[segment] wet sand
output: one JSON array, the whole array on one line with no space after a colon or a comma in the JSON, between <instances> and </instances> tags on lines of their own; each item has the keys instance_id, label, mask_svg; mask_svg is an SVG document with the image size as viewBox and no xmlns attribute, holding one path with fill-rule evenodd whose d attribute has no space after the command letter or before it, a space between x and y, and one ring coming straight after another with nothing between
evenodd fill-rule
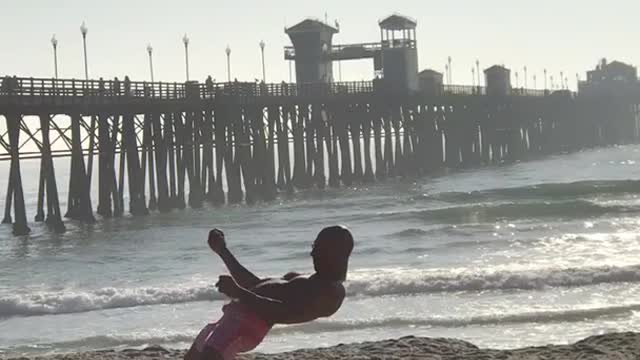
<instances>
[{"instance_id":1,"label":"wet sand","mask_svg":"<svg viewBox=\"0 0 640 360\"><path fill-rule=\"evenodd\" d=\"M262 354L258 353L239 356L241 360L320 360L349 359L356 360L390 359L467 360L523 360L546 359L588 360L593 359L622 360L640 360L640 333L615 333L591 337L570 345L552 345L511 350L482 349L470 343L461 340L407 337L401 339L342 345L326 348L297 350L292 352L277 354ZM104 351L36 357L11 358L23 360L119 360L182 359L185 350L171 350L154 346L142 350Z\"/></svg>"}]
</instances>

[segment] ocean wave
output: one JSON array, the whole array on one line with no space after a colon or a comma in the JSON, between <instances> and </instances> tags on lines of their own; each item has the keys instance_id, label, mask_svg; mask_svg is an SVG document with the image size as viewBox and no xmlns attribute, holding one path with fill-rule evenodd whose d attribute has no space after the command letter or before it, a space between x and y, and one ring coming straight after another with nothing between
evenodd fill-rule
<instances>
[{"instance_id":1,"label":"ocean wave","mask_svg":"<svg viewBox=\"0 0 640 360\"><path fill-rule=\"evenodd\" d=\"M285 336L296 333L311 334L365 330L375 328L404 328L408 327L453 328L476 326L515 324L565 323L589 321L605 317L622 316L640 310L640 304L629 304L617 306L575 309L547 310L506 314L503 313L462 317L446 317L408 318L403 317L373 318L350 320L320 320L299 325L277 326L270 331L269 336ZM92 336L73 340L51 343L32 344L28 346L15 346L5 349L15 354L25 353L55 351L59 352L68 349L109 349L140 348L155 345L170 346L174 345L184 346L192 342L199 329L195 327L192 331L163 333L158 334L140 333Z\"/></svg>"},{"instance_id":2,"label":"ocean wave","mask_svg":"<svg viewBox=\"0 0 640 360\"><path fill-rule=\"evenodd\" d=\"M617 267L609 266L586 268L545 269L535 269L515 271L497 271L475 272L468 270L438 270L378 269L370 272L350 274L347 289L350 296L376 296L418 294L448 292L469 292L493 290L536 290L553 287L574 287L623 282L627 283L640 282L640 265Z\"/></svg>"},{"instance_id":3,"label":"ocean wave","mask_svg":"<svg viewBox=\"0 0 640 360\"><path fill-rule=\"evenodd\" d=\"M490 189L488 190L465 192L447 192L432 194L426 194L411 198L410 201L435 200L439 201L452 202L484 201L488 200L503 199L542 198L560 198L565 197L572 198L583 196L606 194L613 194L640 193L640 181L636 180L595 180L593 181L583 181L567 183L547 183L521 187Z\"/></svg>"},{"instance_id":4,"label":"ocean wave","mask_svg":"<svg viewBox=\"0 0 640 360\"><path fill-rule=\"evenodd\" d=\"M628 305L594 308L539 311L508 314L501 314L482 315L456 318L458 317L409 318L395 317L379 319L369 319L345 321L339 321L323 320L301 325L294 325L283 327L277 327L272 330L271 335L280 335L294 332L315 333L335 332L375 328L402 327L412 326L425 327L461 327L477 325L489 325L531 323L548 323L577 322L611 316L618 316L631 313L640 310L640 303Z\"/></svg>"},{"instance_id":5,"label":"ocean wave","mask_svg":"<svg viewBox=\"0 0 640 360\"><path fill-rule=\"evenodd\" d=\"M623 282L628 283L640 282L640 265L624 267L608 267L549 269L535 269L515 271L503 271L439 270L391 269L375 269L352 272L346 285L349 296L362 296L369 297L393 295L405 295L450 292L472 292L492 290L535 290L553 287L574 287ZM90 291L44 292L26 295L16 295L0 298L0 318L57 314L64 314L153 305L187 303L191 302L221 300L225 298L211 285L204 285L169 288L138 288L126 289L108 288Z\"/></svg>"},{"instance_id":6,"label":"ocean wave","mask_svg":"<svg viewBox=\"0 0 640 360\"><path fill-rule=\"evenodd\" d=\"M19 316L29 316L76 313L107 309L126 308L149 305L174 304L199 301L221 300L225 298L217 291L213 285L203 286L164 288L143 287L139 288L105 288L89 291L42 292L24 295L15 295L0 298L0 318Z\"/></svg>"},{"instance_id":7,"label":"ocean wave","mask_svg":"<svg viewBox=\"0 0 640 360\"><path fill-rule=\"evenodd\" d=\"M380 213L376 216L382 220L406 220L415 219L430 223L451 224L493 222L503 220L528 219L535 218L575 218L594 217L609 214L627 214L639 212L640 207L627 205L603 205L585 200L573 200L569 201L527 202L470 205L431 209Z\"/></svg>"}]
</instances>

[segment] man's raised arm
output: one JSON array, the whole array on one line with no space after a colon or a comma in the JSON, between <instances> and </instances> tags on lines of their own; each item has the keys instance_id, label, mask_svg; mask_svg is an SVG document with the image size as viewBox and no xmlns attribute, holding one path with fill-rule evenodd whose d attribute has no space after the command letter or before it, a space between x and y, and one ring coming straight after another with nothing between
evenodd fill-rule
<instances>
[{"instance_id":1,"label":"man's raised arm","mask_svg":"<svg viewBox=\"0 0 640 360\"><path fill-rule=\"evenodd\" d=\"M218 229L214 229L209 234L208 244L213 251L218 254L225 264L234 280L243 288L252 288L262 281L262 280L248 270L243 266L239 262L227 247L225 242L224 233Z\"/></svg>"}]
</instances>

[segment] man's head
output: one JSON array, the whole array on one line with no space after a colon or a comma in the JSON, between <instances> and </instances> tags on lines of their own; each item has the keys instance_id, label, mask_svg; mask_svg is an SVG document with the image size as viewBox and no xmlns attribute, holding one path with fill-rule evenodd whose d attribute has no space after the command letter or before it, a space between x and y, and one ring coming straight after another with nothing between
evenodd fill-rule
<instances>
[{"instance_id":1,"label":"man's head","mask_svg":"<svg viewBox=\"0 0 640 360\"><path fill-rule=\"evenodd\" d=\"M346 280L349 258L354 246L354 241L350 232L346 227L340 226L332 226L324 229L319 233L313 245L313 249L311 253L313 260L315 269L318 275L324 278L336 281L342 281Z\"/></svg>"}]
</instances>

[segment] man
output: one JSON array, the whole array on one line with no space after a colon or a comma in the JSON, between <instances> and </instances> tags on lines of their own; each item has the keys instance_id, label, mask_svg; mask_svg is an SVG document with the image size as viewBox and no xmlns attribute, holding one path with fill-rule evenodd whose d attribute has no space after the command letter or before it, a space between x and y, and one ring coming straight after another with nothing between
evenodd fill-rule
<instances>
[{"instance_id":1,"label":"man","mask_svg":"<svg viewBox=\"0 0 640 360\"><path fill-rule=\"evenodd\" d=\"M308 277L291 272L280 279L260 279L240 264L226 246L224 234L216 228L210 232L208 242L211 249L220 256L232 276L221 275L217 284L218 290L232 299L231 303L223 307L223 317L217 322L206 326L198 336L184 360L233 360L237 353L250 351L257 347L274 324L295 324L308 322L335 314L342 304L345 297L345 290L343 283L346 279L349 257L354 246L352 234L343 226L334 226L323 229L316 238L311 253L315 270L314 274Z\"/></svg>"}]
</instances>

